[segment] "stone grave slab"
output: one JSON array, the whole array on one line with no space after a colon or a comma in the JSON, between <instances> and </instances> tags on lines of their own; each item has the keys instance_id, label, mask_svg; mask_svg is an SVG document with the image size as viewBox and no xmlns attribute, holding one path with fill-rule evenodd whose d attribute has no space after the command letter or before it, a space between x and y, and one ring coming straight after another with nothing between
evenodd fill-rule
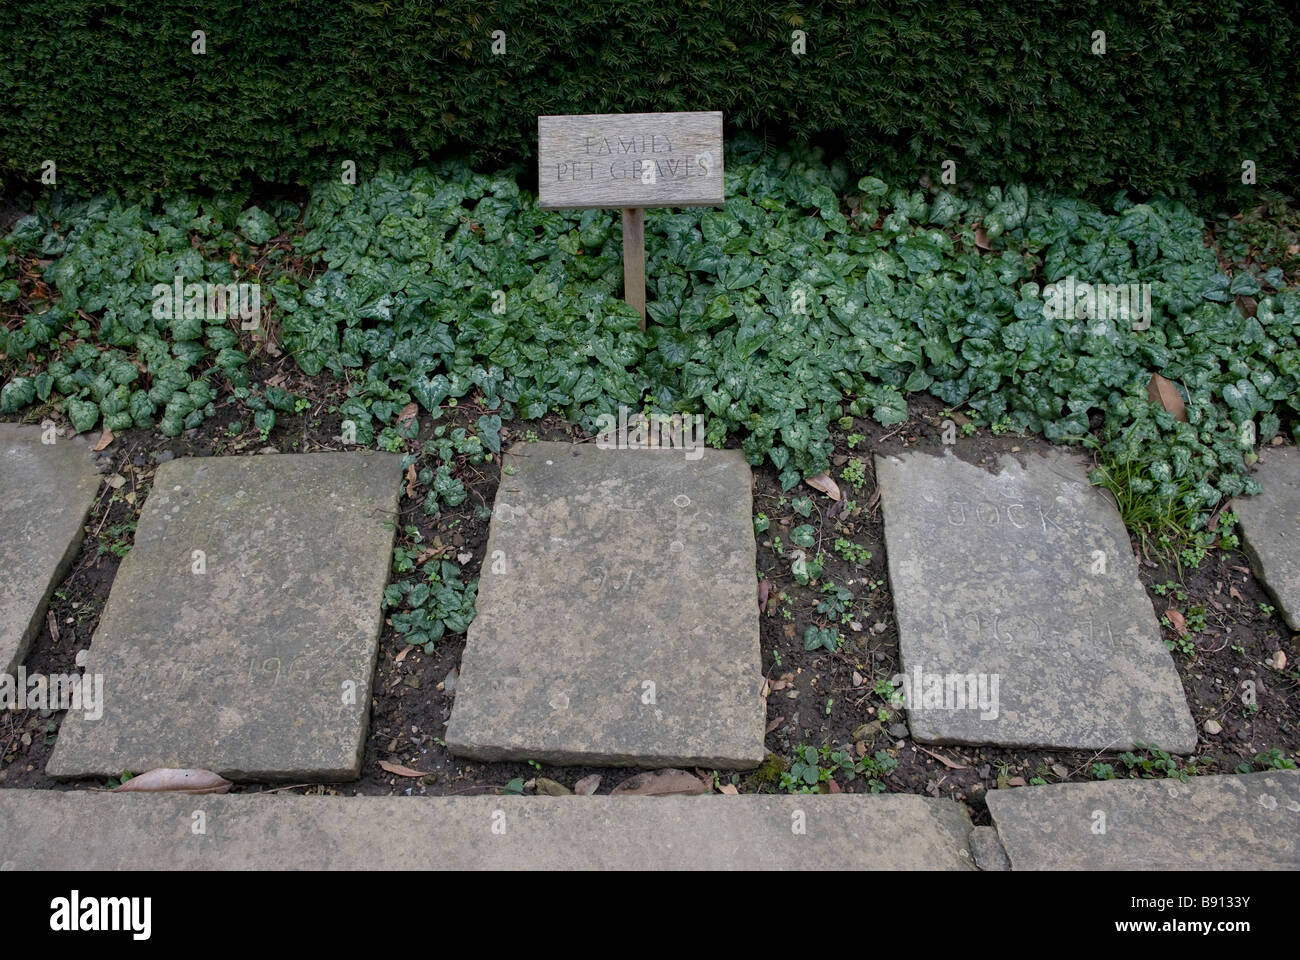
<instances>
[{"instance_id":1,"label":"stone grave slab","mask_svg":"<svg viewBox=\"0 0 1300 960\"><path fill-rule=\"evenodd\" d=\"M1256 477L1262 488L1261 494L1250 497L1240 497L1234 500L1233 511L1239 516L1243 548L1286 623L1294 630L1300 630L1300 448L1293 446L1276 447L1266 446L1261 449L1259 467Z\"/></svg>"},{"instance_id":2,"label":"stone grave slab","mask_svg":"<svg viewBox=\"0 0 1300 960\"><path fill-rule=\"evenodd\" d=\"M485 760L530 759L551 763L742 768L757 766L765 752L750 469L739 451L669 448L600 449L596 446L543 442L514 445L503 459L504 474L495 502L474 621L470 628L445 741L454 753Z\"/></svg>"},{"instance_id":3,"label":"stone grave slab","mask_svg":"<svg viewBox=\"0 0 1300 960\"><path fill-rule=\"evenodd\" d=\"M908 725L919 741L1068 749L1125 750L1141 742L1183 755L1195 749L1197 735L1171 655L1162 642L1154 609L1140 583L1128 536L1116 510L1088 480L1083 462L1070 452L1054 450L1048 455L1003 458L995 475L946 451L941 457L920 453L875 459L884 513L887 554L904 670L896 689L909 702Z\"/></svg>"},{"instance_id":4,"label":"stone grave slab","mask_svg":"<svg viewBox=\"0 0 1300 960\"><path fill-rule=\"evenodd\" d=\"M99 487L100 477L87 438L65 438L36 426L0 423L0 569L5 573L0 579L0 672L13 675L26 656L32 640L44 626L47 602L75 558L83 539L83 528Z\"/></svg>"},{"instance_id":5,"label":"stone grave slab","mask_svg":"<svg viewBox=\"0 0 1300 960\"><path fill-rule=\"evenodd\" d=\"M1269 771L1242 775L1192 776L1186 783L1176 779L1107 781L1059 784L989 791L986 801L1013 870L1300 870L1300 771Z\"/></svg>"},{"instance_id":6,"label":"stone grave slab","mask_svg":"<svg viewBox=\"0 0 1300 960\"><path fill-rule=\"evenodd\" d=\"M972 826L965 808L953 800L906 795L626 797L597 796L313 797L283 795L138 795L0 789L0 870L531 870L973 870L968 841ZM206 834L192 834L194 811L205 813Z\"/></svg>"},{"instance_id":7,"label":"stone grave slab","mask_svg":"<svg viewBox=\"0 0 1300 960\"><path fill-rule=\"evenodd\" d=\"M359 776L382 613L382 592L388 580L401 475L398 455L351 452L178 459L160 466L138 524L134 545L122 562L86 658L86 674L104 676L103 716L92 720L74 709L66 715L46 773L63 778L112 775L161 767L206 768L231 779L341 780Z\"/></svg>"}]
</instances>

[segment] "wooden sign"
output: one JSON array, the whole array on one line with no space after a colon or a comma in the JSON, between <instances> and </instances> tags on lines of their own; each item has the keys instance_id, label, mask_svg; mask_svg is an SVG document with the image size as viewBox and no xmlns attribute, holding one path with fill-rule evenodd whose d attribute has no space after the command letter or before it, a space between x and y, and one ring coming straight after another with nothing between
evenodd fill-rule
<instances>
[{"instance_id":1,"label":"wooden sign","mask_svg":"<svg viewBox=\"0 0 1300 960\"><path fill-rule=\"evenodd\" d=\"M644 207L720 206L724 203L722 125L722 112L669 113L555 116L538 116L539 205L544 209L621 208L623 223L625 300L639 311L645 329Z\"/></svg>"},{"instance_id":2,"label":"wooden sign","mask_svg":"<svg viewBox=\"0 0 1300 960\"><path fill-rule=\"evenodd\" d=\"M546 116L538 117L539 155L539 199L542 209L577 208L620 208L718 206L723 204L722 112Z\"/></svg>"}]
</instances>

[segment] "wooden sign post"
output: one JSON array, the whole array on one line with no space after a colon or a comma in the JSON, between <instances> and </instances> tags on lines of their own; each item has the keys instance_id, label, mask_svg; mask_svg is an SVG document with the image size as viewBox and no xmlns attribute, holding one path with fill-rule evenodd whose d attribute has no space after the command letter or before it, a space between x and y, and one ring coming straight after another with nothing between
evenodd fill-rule
<instances>
[{"instance_id":1,"label":"wooden sign post","mask_svg":"<svg viewBox=\"0 0 1300 960\"><path fill-rule=\"evenodd\" d=\"M544 209L622 209L624 257L624 298L640 313L642 330L646 323L645 294L644 207L720 206L724 203L722 125L722 112L538 116L539 205Z\"/></svg>"}]
</instances>

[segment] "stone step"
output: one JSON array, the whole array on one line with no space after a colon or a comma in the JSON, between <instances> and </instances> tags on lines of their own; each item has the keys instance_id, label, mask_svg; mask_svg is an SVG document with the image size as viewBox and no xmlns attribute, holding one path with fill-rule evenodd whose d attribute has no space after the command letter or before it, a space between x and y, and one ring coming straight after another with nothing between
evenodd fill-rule
<instances>
[{"instance_id":1,"label":"stone step","mask_svg":"<svg viewBox=\"0 0 1300 960\"><path fill-rule=\"evenodd\" d=\"M90 443L84 438L63 438L51 428L0 423L0 572L0 673L12 676L23 661L34 637L45 625L46 606L54 590L75 558L84 537L83 527L100 485L99 471L94 462Z\"/></svg>"},{"instance_id":2,"label":"stone step","mask_svg":"<svg viewBox=\"0 0 1300 960\"><path fill-rule=\"evenodd\" d=\"M1177 779L1106 781L1059 784L990 791L986 799L1012 870L1300 870L1300 770L1235 775L1195 776L1184 782Z\"/></svg>"},{"instance_id":3,"label":"stone step","mask_svg":"<svg viewBox=\"0 0 1300 960\"><path fill-rule=\"evenodd\" d=\"M1198 736L1171 655L1162 641L1154 609L1141 584L1127 532L1117 511L1098 488L1090 486L1085 465L1072 453L1054 450L1050 456L1003 457L995 474L946 452L942 458L922 453L875 458L882 499L888 562L904 674L898 687L908 701L907 722L915 739L925 742L1118 751L1149 743L1178 755L1192 752Z\"/></svg>"},{"instance_id":4,"label":"stone step","mask_svg":"<svg viewBox=\"0 0 1300 960\"><path fill-rule=\"evenodd\" d=\"M1260 449L1257 477L1262 489L1259 495L1234 499L1232 510L1239 516L1243 548L1249 557L1255 572L1274 601L1280 614L1291 629L1300 631L1300 448L1293 446L1275 447L1267 446Z\"/></svg>"},{"instance_id":5,"label":"stone step","mask_svg":"<svg viewBox=\"0 0 1300 960\"><path fill-rule=\"evenodd\" d=\"M208 769L235 780L345 780L359 776L401 483L400 456L375 453L321 453L317 454L179 459L160 465L139 520L134 544L119 568L85 661L86 676L103 678L102 716L71 709L64 720L46 773L53 777L82 778L169 767Z\"/></svg>"},{"instance_id":6,"label":"stone step","mask_svg":"<svg viewBox=\"0 0 1300 960\"><path fill-rule=\"evenodd\" d=\"M0 790L0 870L185 870L612 869L627 870L848 869L951 870L974 869L968 843L971 825L964 807L954 801L902 795L641 797L304 797L284 795L114 795L106 793Z\"/></svg>"},{"instance_id":7,"label":"stone step","mask_svg":"<svg viewBox=\"0 0 1300 960\"><path fill-rule=\"evenodd\" d=\"M555 764L677 766L728 769L755 767L764 757L764 723L750 470L739 450L611 449L555 442L518 443L505 453L479 587L476 618L470 627L445 740L452 753L484 760L535 760Z\"/></svg>"}]
</instances>

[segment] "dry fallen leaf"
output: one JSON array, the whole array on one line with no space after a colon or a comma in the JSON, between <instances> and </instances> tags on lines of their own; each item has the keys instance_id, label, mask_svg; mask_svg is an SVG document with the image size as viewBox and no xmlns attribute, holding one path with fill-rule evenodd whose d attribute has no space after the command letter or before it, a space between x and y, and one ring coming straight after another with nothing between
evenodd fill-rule
<instances>
[{"instance_id":1,"label":"dry fallen leaf","mask_svg":"<svg viewBox=\"0 0 1300 960\"><path fill-rule=\"evenodd\" d=\"M884 728L880 720L873 720L857 727L853 732L853 737L855 741L864 741L881 733Z\"/></svg>"},{"instance_id":2,"label":"dry fallen leaf","mask_svg":"<svg viewBox=\"0 0 1300 960\"><path fill-rule=\"evenodd\" d=\"M436 548L428 548L422 551L416 558L415 563L417 566L421 566L429 560L440 556L453 548L450 544Z\"/></svg>"},{"instance_id":3,"label":"dry fallen leaf","mask_svg":"<svg viewBox=\"0 0 1300 960\"><path fill-rule=\"evenodd\" d=\"M842 791L837 782L832 779L827 782L828 793L833 794L840 794Z\"/></svg>"},{"instance_id":4,"label":"dry fallen leaf","mask_svg":"<svg viewBox=\"0 0 1300 960\"><path fill-rule=\"evenodd\" d=\"M405 488L406 497L414 499L416 495L415 488L417 481L417 476L414 464L408 465L406 473L407 482Z\"/></svg>"},{"instance_id":5,"label":"dry fallen leaf","mask_svg":"<svg viewBox=\"0 0 1300 960\"><path fill-rule=\"evenodd\" d=\"M413 648L414 648L412 644L407 644L395 657L395 663L401 663Z\"/></svg>"},{"instance_id":6,"label":"dry fallen leaf","mask_svg":"<svg viewBox=\"0 0 1300 960\"><path fill-rule=\"evenodd\" d=\"M946 767L950 769L966 769L966 766L955 762L947 758L920 745L916 745L919 750L940 761Z\"/></svg>"},{"instance_id":7,"label":"dry fallen leaf","mask_svg":"<svg viewBox=\"0 0 1300 960\"><path fill-rule=\"evenodd\" d=\"M399 413L397 421L399 424L415 417L418 411L418 404L414 402L406 404Z\"/></svg>"},{"instance_id":8,"label":"dry fallen leaf","mask_svg":"<svg viewBox=\"0 0 1300 960\"><path fill-rule=\"evenodd\" d=\"M103 431L93 449L96 452L101 451L108 447L115 439L112 431L106 427Z\"/></svg>"},{"instance_id":9,"label":"dry fallen leaf","mask_svg":"<svg viewBox=\"0 0 1300 960\"><path fill-rule=\"evenodd\" d=\"M980 249L985 250L991 249L987 233L982 224L977 224L974 229L974 238L976 246Z\"/></svg>"},{"instance_id":10,"label":"dry fallen leaf","mask_svg":"<svg viewBox=\"0 0 1300 960\"><path fill-rule=\"evenodd\" d=\"M590 775L577 781L572 788L575 795L594 795L600 784L602 779L601 775Z\"/></svg>"},{"instance_id":11,"label":"dry fallen leaf","mask_svg":"<svg viewBox=\"0 0 1300 960\"><path fill-rule=\"evenodd\" d=\"M1172 626L1180 636L1186 637L1187 633L1186 620L1182 613L1176 609L1171 607L1165 611L1165 615L1169 620Z\"/></svg>"},{"instance_id":12,"label":"dry fallen leaf","mask_svg":"<svg viewBox=\"0 0 1300 960\"><path fill-rule=\"evenodd\" d=\"M386 771L397 776L416 778L428 776L430 772L418 770L402 765L381 760L378 765Z\"/></svg>"},{"instance_id":13,"label":"dry fallen leaf","mask_svg":"<svg viewBox=\"0 0 1300 960\"><path fill-rule=\"evenodd\" d=\"M697 777L683 770L670 768L645 772L631 777L616 785L610 793L614 796L628 796L697 795L710 792L708 787Z\"/></svg>"},{"instance_id":14,"label":"dry fallen leaf","mask_svg":"<svg viewBox=\"0 0 1300 960\"><path fill-rule=\"evenodd\" d=\"M770 733L778 728L783 723L785 718L782 716L778 716L768 722L768 723L765 729L765 734Z\"/></svg>"},{"instance_id":15,"label":"dry fallen leaf","mask_svg":"<svg viewBox=\"0 0 1300 960\"><path fill-rule=\"evenodd\" d=\"M811 487L824 493L833 500L837 501L841 500L841 493L837 483L825 473L822 473L810 478L805 479L805 483Z\"/></svg>"},{"instance_id":16,"label":"dry fallen leaf","mask_svg":"<svg viewBox=\"0 0 1300 960\"><path fill-rule=\"evenodd\" d=\"M1185 404L1175 385L1170 381L1157 373L1153 373L1147 389L1148 397L1151 402L1159 403L1164 409L1174 415L1175 419L1183 422L1187 421Z\"/></svg>"},{"instance_id":17,"label":"dry fallen leaf","mask_svg":"<svg viewBox=\"0 0 1300 960\"><path fill-rule=\"evenodd\" d=\"M1235 586L1230 586L1229 591L1230 597L1240 602L1245 602L1245 598Z\"/></svg>"},{"instance_id":18,"label":"dry fallen leaf","mask_svg":"<svg viewBox=\"0 0 1300 960\"><path fill-rule=\"evenodd\" d=\"M772 586L771 582L765 579L761 579L758 584L758 599L760 614L765 613L767 603L771 592Z\"/></svg>"},{"instance_id":19,"label":"dry fallen leaf","mask_svg":"<svg viewBox=\"0 0 1300 960\"><path fill-rule=\"evenodd\" d=\"M734 796L739 794L738 788L731 784L723 784L718 787L718 792L721 794Z\"/></svg>"},{"instance_id":20,"label":"dry fallen leaf","mask_svg":"<svg viewBox=\"0 0 1300 960\"><path fill-rule=\"evenodd\" d=\"M110 792L173 792L185 794L223 794L228 792L233 783L210 771L194 769L158 768L132 778L114 789Z\"/></svg>"}]
</instances>

